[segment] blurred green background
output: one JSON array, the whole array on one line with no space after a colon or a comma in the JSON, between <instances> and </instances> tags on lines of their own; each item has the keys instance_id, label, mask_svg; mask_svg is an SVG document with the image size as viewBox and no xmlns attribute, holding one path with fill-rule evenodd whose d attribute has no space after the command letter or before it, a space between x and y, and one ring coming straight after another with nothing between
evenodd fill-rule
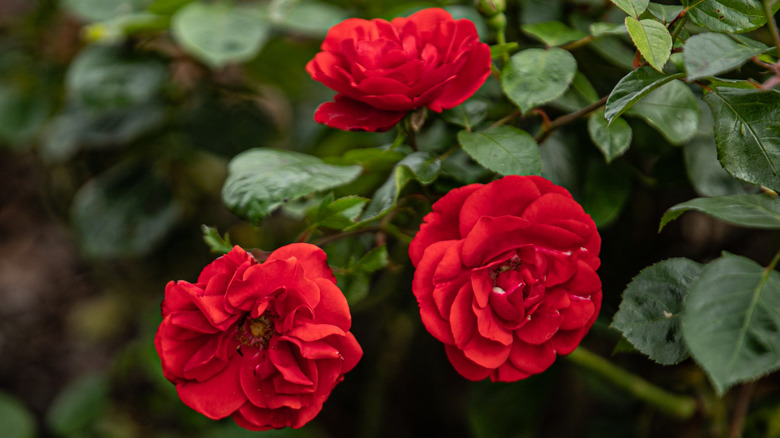
<instances>
[{"instance_id":1,"label":"blurred green background","mask_svg":"<svg viewBox=\"0 0 780 438\"><path fill-rule=\"evenodd\" d=\"M334 95L304 71L330 26L350 16L391 18L423 7L444 6L456 16L473 19L486 42L494 39L470 2L407 2L391 0L196 2L185 0L0 0L0 435L9 438L50 437L251 437L655 437L727 436L728 413L738 390L716 399L701 370L689 363L664 368L632 352L615 354L610 360L673 392L693 394L709 415L681 421L662 414L561 358L544 374L511 384L465 381L449 366L442 345L424 331L410 287L412 274L404 242L388 242L387 269L356 269L352 255L372 246L364 238L344 239L325 246L343 287L352 305L355 335L366 352L363 360L334 391L319 417L303 429L253 433L239 429L229 420L214 423L184 406L162 374L153 344L165 283L177 279L193 280L214 257L201 237L203 223L229 233L233 243L270 250L293 241L305 227L306 199L252 227L229 213L219 198L229 158L253 147L275 147L304 152L338 162L348 150L378 146L392 141L393 135L339 132L317 125L312 118L314 108ZM684 256L705 261L727 248L766 264L778 242L777 235L733 228L703 216L688 214L658 235L657 222L665 208L704 192L720 194L744 192L744 187L710 169L718 169L706 131L683 148L674 146L644 122L633 118L634 142L628 155L608 166L588 138L583 122L546 140L542 151L546 176L570 189L602 227L604 300L601 317L583 344L607 358L620 343L620 335L608 327L626 283L643 267L669 256ZM606 0L524 0L509 3L509 40L535 44L519 32L519 24L558 19L574 26L620 18ZM633 51L624 38L609 37L573 52L600 97L605 95L630 68ZM772 376L758 383L745 425L749 436L780 436L780 381ZM484 171L457 153L445 166L447 176L436 182L438 192L484 178ZM366 166L365 186L342 189L368 196L386 179L395 162L353 159ZM452 146L456 130L434 117L419 142L434 151ZM487 98L501 93L491 79L479 93ZM577 103L562 101L551 111L562 115ZM415 228L421 213L410 209L406 226ZM693 188L687 175L692 167L700 172ZM488 109L497 114L508 113L506 103Z\"/></svg>"}]
</instances>

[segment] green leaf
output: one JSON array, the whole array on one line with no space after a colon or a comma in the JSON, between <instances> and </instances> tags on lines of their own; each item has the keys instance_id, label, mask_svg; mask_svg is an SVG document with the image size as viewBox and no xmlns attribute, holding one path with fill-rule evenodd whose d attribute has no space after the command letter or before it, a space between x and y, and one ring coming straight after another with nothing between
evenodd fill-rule
<instances>
[{"instance_id":1,"label":"green leaf","mask_svg":"<svg viewBox=\"0 0 780 438\"><path fill-rule=\"evenodd\" d=\"M31 140L48 119L51 109L51 105L46 95L35 87L29 87L32 89L23 89L12 84L0 83L0 142L16 143Z\"/></svg>"},{"instance_id":2,"label":"green leaf","mask_svg":"<svg viewBox=\"0 0 780 438\"><path fill-rule=\"evenodd\" d=\"M37 434L36 420L32 413L15 397L7 393L0 391L0 423L3 429L3 435L10 438L34 438Z\"/></svg>"},{"instance_id":3,"label":"green leaf","mask_svg":"<svg viewBox=\"0 0 780 438\"><path fill-rule=\"evenodd\" d=\"M82 34L85 40L90 43L113 44L121 44L127 37L146 32L159 32L168 30L170 23L168 17L145 12L140 12L120 16L109 20L98 22L84 26L82 30Z\"/></svg>"},{"instance_id":4,"label":"green leaf","mask_svg":"<svg viewBox=\"0 0 780 438\"><path fill-rule=\"evenodd\" d=\"M541 159L538 146L532 136L526 132L514 127L504 125L490 128L483 131L474 132L460 131L457 136L462 149L466 152L480 164L489 169L504 175L541 175Z\"/></svg>"},{"instance_id":5,"label":"green leaf","mask_svg":"<svg viewBox=\"0 0 780 438\"><path fill-rule=\"evenodd\" d=\"M754 380L780 367L780 278L780 274L773 269L766 269L749 259L724 252L722 257L706 265L686 297L682 319L683 336L693 357L704 369L710 377L718 394L722 394L730 387L737 383Z\"/></svg>"},{"instance_id":6,"label":"green leaf","mask_svg":"<svg viewBox=\"0 0 780 438\"><path fill-rule=\"evenodd\" d=\"M663 365L673 365L686 359L689 355L688 349L683 340L681 325L681 315L685 298L692 285L701 274L702 265L685 257L665 260L645 268L632 280L623 293L619 309L613 318L612 327L622 332L628 341L651 359Z\"/></svg>"},{"instance_id":7,"label":"green leaf","mask_svg":"<svg viewBox=\"0 0 780 438\"><path fill-rule=\"evenodd\" d=\"M766 23L766 17L764 13L761 0L682 0L682 4L689 8L687 14L693 23L716 32L733 33L741 33L759 28ZM780 5L773 5L772 10L774 14Z\"/></svg>"},{"instance_id":8,"label":"green leaf","mask_svg":"<svg viewBox=\"0 0 780 438\"><path fill-rule=\"evenodd\" d=\"M627 34L627 30L624 23L619 24L604 22L598 22L592 23L589 27L589 31L592 36L596 38L606 35L623 35Z\"/></svg>"},{"instance_id":9,"label":"green leaf","mask_svg":"<svg viewBox=\"0 0 780 438\"><path fill-rule=\"evenodd\" d=\"M177 223L181 215L181 206L174 198L167 184L145 166L133 166L119 165L83 185L75 195L71 207L71 219L86 254L95 258L119 258L140 256L146 254L160 244L170 231Z\"/></svg>"},{"instance_id":10,"label":"green leaf","mask_svg":"<svg viewBox=\"0 0 780 438\"><path fill-rule=\"evenodd\" d=\"M501 73L501 84L504 92L510 100L518 106L523 113L531 109L551 101L564 93L569 86L577 71L577 64L575 59L568 51L558 48L546 49L528 49L513 55Z\"/></svg>"},{"instance_id":11,"label":"green leaf","mask_svg":"<svg viewBox=\"0 0 780 438\"><path fill-rule=\"evenodd\" d=\"M721 165L717 158L717 149L711 132L708 138L698 136L683 145L683 151L688 177L697 193L702 196L711 197L746 193L746 184L729 175Z\"/></svg>"},{"instance_id":12,"label":"green leaf","mask_svg":"<svg viewBox=\"0 0 780 438\"><path fill-rule=\"evenodd\" d=\"M86 22L90 22L108 20L123 15L141 10L150 0L114 0L110 1L100 0L62 0L62 7Z\"/></svg>"},{"instance_id":13,"label":"green leaf","mask_svg":"<svg viewBox=\"0 0 780 438\"><path fill-rule=\"evenodd\" d=\"M617 166L608 166L602 161L594 160L587 170L585 184L581 198L582 207L593 219L598 228L605 228L617 220L631 193L632 187L632 179L624 169Z\"/></svg>"},{"instance_id":14,"label":"green leaf","mask_svg":"<svg viewBox=\"0 0 780 438\"><path fill-rule=\"evenodd\" d=\"M630 16L637 17L643 13L647 8L650 0L611 0L611 1Z\"/></svg>"},{"instance_id":15,"label":"green leaf","mask_svg":"<svg viewBox=\"0 0 780 438\"><path fill-rule=\"evenodd\" d=\"M660 22L650 19L638 20L632 17L625 17L625 24L632 40L642 55L649 64L659 72L663 72L663 68L670 56L672 47L672 40L671 35L665 26Z\"/></svg>"},{"instance_id":16,"label":"green leaf","mask_svg":"<svg viewBox=\"0 0 780 438\"><path fill-rule=\"evenodd\" d=\"M491 59L497 59L509 54L518 50L519 46L518 42L508 42L506 43L498 44L490 46L491 54Z\"/></svg>"},{"instance_id":17,"label":"green leaf","mask_svg":"<svg viewBox=\"0 0 780 438\"><path fill-rule=\"evenodd\" d=\"M53 431L62 436L69 436L90 425L102 415L108 406L108 383L106 377L101 375L88 374L67 384L53 400L46 415L46 422Z\"/></svg>"},{"instance_id":18,"label":"green leaf","mask_svg":"<svg viewBox=\"0 0 780 438\"><path fill-rule=\"evenodd\" d=\"M737 68L754 56L764 51L758 48L751 48L736 42L731 38L723 34L713 33L706 33L692 36L685 43L683 53L688 82L704 77L713 76Z\"/></svg>"},{"instance_id":19,"label":"green leaf","mask_svg":"<svg viewBox=\"0 0 780 438\"><path fill-rule=\"evenodd\" d=\"M227 254L232 250L233 246L227 232L223 237L215 227L209 227L202 224L201 229L203 233L203 240L209 247L211 252L217 254Z\"/></svg>"},{"instance_id":20,"label":"green leaf","mask_svg":"<svg viewBox=\"0 0 780 438\"><path fill-rule=\"evenodd\" d=\"M352 182L362 173L362 166L343 166L326 164L319 158L309 155L290 151L265 148L261 149L256 148L243 152L232 159L228 166L228 176L222 190L222 197L226 206L236 214L253 222L257 222L288 201L299 198L308 194L331 189Z\"/></svg>"},{"instance_id":21,"label":"green leaf","mask_svg":"<svg viewBox=\"0 0 780 438\"><path fill-rule=\"evenodd\" d=\"M548 21L543 23L526 24L521 26L521 30L525 33L533 37L548 46L560 46L583 38L588 35L583 32L573 29L558 21Z\"/></svg>"},{"instance_id":22,"label":"green leaf","mask_svg":"<svg viewBox=\"0 0 780 438\"><path fill-rule=\"evenodd\" d=\"M577 72L570 86L565 93L550 103L553 106L562 108L569 112L573 112L597 101L599 97L595 89L586 76L579 72Z\"/></svg>"},{"instance_id":23,"label":"green leaf","mask_svg":"<svg viewBox=\"0 0 780 438\"><path fill-rule=\"evenodd\" d=\"M375 192L374 196L361 217L359 222L349 229L353 229L364 224L382 217L394 208L402 189L412 180L416 180L423 184L430 184L437 178L441 170L441 161L431 153L422 151L412 153L396 164L391 175L381 187Z\"/></svg>"},{"instance_id":24,"label":"green leaf","mask_svg":"<svg viewBox=\"0 0 780 438\"><path fill-rule=\"evenodd\" d=\"M148 5L147 10L152 13L160 15L171 15L186 5L197 0L152 0L150 4Z\"/></svg>"},{"instance_id":25,"label":"green leaf","mask_svg":"<svg viewBox=\"0 0 780 438\"><path fill-rule=\"evenodd\" d=\"M776 124L780 117L780 93L776 90L754 90L717 87L703 97L712 111L715 128L715 137L720 161L725 169L733 176L744 181L765 186L780 192L780 125Z\"/></svg>"},{"instance_id":26,"label":"green leaf","mask_svg":"<svg viewBox=\"0 0 780 438\"><path fill-rule=\"evenodd\" d=\"M638 101L661 86L675 79L685 76L682 72L674 75L665 75L656 71L653 68L645 66L637 69L631 72L621 79L610 94L605 107L605 118L610 122L615 118L622 114Z\"/></svg>"},{"instance_id":27,"label":"green leaf","mask_svg":"<svg viewBox=\"0 0 780 438\"><path fill-rule=\"evenodd\" d=\"M314 37L324 37L329 28L349 18L350 14L345 10L334 5L310 0L292 1L274 1L269 8L269 18L274 26L283 30L302 34Z\"/></svg>"},{"instance_id":28,"label":"green leaf","mask_svg":"<svg viewBox=\"0 0 780 438\"><path fill-rule=\"evenodd\" d=\"M355 264L353 270L368 273L374 272L388 266L388 254L386 245L382 245L373 249L367 253Z\"/></svg>"},{"instance_id":29,"label":"green leaf","mask_svg":"<svg viewBox=\"0 0 780 438\"><path fill-rule=\"evenodd\" d=\"M87 47L79 53L70 66L66 75L65 84L70 99L76 104L100 109L126 107L131 105L147 103L157 98L168 76L167 66L156 59L142 58L135 59L122 56L119 49L108 46L93 45Z\"/></svg>"},{"instance_id":30,"label":"green leaf","mask_svg":"<svg viewBox=\"0 0 780 438\"><path fill-rule=\"evenodd\" d=\"M448 122L464 128L471 129L483 121L487 114L490 104L488 100L476 98L472 98L460 105L448 110L442 112L442 118Z\"/></svg>"},{"instance_id":31,"label":"green leaf","mask_svg":"<svg viewBox=\"0 0 780 438\"><path fill-rule=\"evenodd\" d=\"M603 154L607 163L624 154L630 146L632 138L632 129L626 121L619 117L614 119L609 123L604 117L604 111L600 110L591 114L588 120L588 131L591 139Z\"/></svg>"},{"instance_id":32,"label":"green leaf","mask_svg":"<svg viewBox=\"0 0 780 438\"><path fill-rule=\"evenodd\" d=\"M369 200L358 196L346 196L323 204L318 210L312 227L324 227L342 230L354 224Z\"/></svg>"},{"instance_id":33,"label":"green leaf","mask_svg":"<svg viewBox=\"0 0 780 438\"><path fill-rule=\"evenodd\" d=\"M648 11L655 17L663 23L667 24L674 20L683 9L683 7L678 5L666 5L654 3L650 3L648 6Z\"/></svg>"},{"instance_id":34,"label":"green leaf","mask_svg":"<svg viewBox=\"0 0 780 438\"><path fill-rule=\"evenodd\" d=\"M675 219L688 210L695 210L735 225L752 228L771 229L780 229L780 197L765 194L752 194L748 195L735 195L707 198L697 198L675 205L667 210L661 220L659 231L669 222Z\"/></svg>"},{"instance_id":35,"label":"green leaf","mask_svg":"<svg viewBox=\"0 0 780 438\"><path fill-rule=\"evenodd\" d=\"M189 53L213 67L218 68L230 63L236 63L250 60L259 52L268 37L269 25L260 9L247 6L236 6L225 3L203 3L197 2L189 4L176 12L172 18L171 27L174 38Z\"/></svg>"},{"instance_id":36,"label":"green leaf","mask_svg":"<svg viewBox=\"0 0 780 438\"><path fill-rule=\"evenodd\" d=\"M660 132L671 144L680 144L688 140L696 133L701 115L701 111L698 105L698 100L690 89L684 82L674 81L663 85L650 93L645 98L638 102L630 109L629 114L641 117Z\"/></svg>"}]
</instances>

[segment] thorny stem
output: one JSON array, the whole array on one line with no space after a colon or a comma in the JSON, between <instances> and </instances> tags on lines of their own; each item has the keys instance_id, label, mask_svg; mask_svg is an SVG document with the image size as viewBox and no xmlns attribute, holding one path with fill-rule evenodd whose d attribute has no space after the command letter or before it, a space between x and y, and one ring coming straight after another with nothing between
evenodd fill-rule
<instances>
[{"instance_id":1,"label":"thorny stem","mask_svg":"<svg viewBox=\"0 0 780 438\"><path fill-rule=\"evenodd\" d=\"M596 110L603 106L607 102L608 96L604 96L604 97L589 105L576 111L559 117L551 121L548 126L537 135L535 139L538 143L542 143L556 129Z\"/></svg>"},{"instance_id":2,"label":"thorny stem","mask_svg":"<svg viewBox=\"0 0 780 438\"><path fill-rule=\"evenodd\" d=\"M764 10L767 20L767 21L775 42L775 48L779 56L780 54L780 33L778 32L778 28L771 11L770 3L768 0L764 0L763 3Z\"/></svg>"},{"instance_id":3,"label":"thorny stem","mask_svg":"<svg viewBox=\"0 0 780 438\"><path fill-rule=\"evenodd\" d=\"M566 357L573 362L598 374L606 380L625 390L635 397L651 405L668 414L680 419L688 419L696 412L696 400L689 396L673 394L621 368L580 346L573 352Z\"/></svg>"},{"instance_id":4,"label":"thorny stem","mask_svg":"<svg viewBox=\"0 0 780 438\"><path fill-rule=\"evenodd\" d=\"M751 397L755 386L755 382L748 382L741 386L734 410L729 432L729 438L739 438L742 434L743 429L750 402Z\"/></svg>"},{"instance_id":5,"label":"thorny stem","mask_svg":"<svg viewBox=\"0 0 780 438\"><path fill-rule=\"evenodd\" d=\"M688 19L688 15L685 15L686 10L683 10L670 24L671 27L676 21L676 24L673 30L672 37L672 45L676 41L680 33L684 27Z\"/></svg>"}]
</instances>

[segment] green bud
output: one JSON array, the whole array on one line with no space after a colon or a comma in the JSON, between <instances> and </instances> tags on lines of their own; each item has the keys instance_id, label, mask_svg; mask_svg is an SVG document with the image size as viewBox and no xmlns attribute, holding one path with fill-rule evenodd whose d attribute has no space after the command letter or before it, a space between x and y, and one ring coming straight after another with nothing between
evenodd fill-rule
<instances>
[{"instance_id":1,"label":"green bud","mask_svg":"<svg viewBox=\"0 0 780 438\"><path fill-rule=\"evenodd\" d=\"M475 0L475 6L478 11L484 16L488 18L492 17L505 11L506 7L506 3L505 0Z\"/></svg>"},{"instance_id":2,"label":"green bud","mask_svg":"<svg viewBox=\"0 0 780 438\"><path fill-rule=\"evenodd\" d=\"M507 23L507 19L505 13L499 13L485 20L487 25L491 28L498 31L503 31L506 27Z\"/></svg>"}]
</instances>

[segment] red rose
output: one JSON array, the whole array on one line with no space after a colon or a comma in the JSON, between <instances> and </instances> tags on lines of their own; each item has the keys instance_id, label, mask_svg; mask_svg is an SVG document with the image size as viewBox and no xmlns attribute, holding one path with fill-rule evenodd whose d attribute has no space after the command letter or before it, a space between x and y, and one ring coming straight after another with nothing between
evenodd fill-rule
<instances>
[{"instance_id":1,"label":"red rose","mask_svg":"<svg viewBox=\"0 0 780 438\"><path fill-rule=\"evenodd\" d=\"M409 248L410 257L416 268L413 285L424 325L431 334L444 343L450 362L461 375L472 380L515 381L543 371L551 365L558 354L567 354L573 351L597 318L602 298L601 283L596 271L599 265L600 238L593 221L565 189L537 176L508 176L485 185L474 184L453 190L435 203Z\"/></svg>"},{"instance_id":2,"label":"red rose","mask_svg":"<svg viewBox=\"0 0 780 438\"><path fill-rule=\"evenodd\" d=\"M464 102L483 84L491 70L491 58L489 46L479 42L474 24L466 19L456 20L442 8L423 9L407 18L395 18L390 22L380 19L366 20L354 18L343 21L329 30L318 54L305 66L311 77L338 92L334 101L321 104L314 115L316 121L338 129L351 130L380 131L388 130L402 119L408 111L423 107L439 112Z\"/></svg>"},{"instance_id":3,"label":"red rose","mask_svg":"<svg viewBox=\"0 0 780 438\"><path fill-rule=\"evenodd\" d=\"M343 374L353 368L362 356L362 350L350 332L351 318L345 297L336 285L324 252L315 245L297 243L278 248L261 264L239 247L208 265L201 273L196 284L181 281L168 283L162 307L163 320L158 330L155 341L165 377L175 384L180 397L185 404L214 420L230 416L242 427L253 430L264 430L288 426L299 428L316 416L335 385L343 379Z\"/></svg>"}]
</instances>

